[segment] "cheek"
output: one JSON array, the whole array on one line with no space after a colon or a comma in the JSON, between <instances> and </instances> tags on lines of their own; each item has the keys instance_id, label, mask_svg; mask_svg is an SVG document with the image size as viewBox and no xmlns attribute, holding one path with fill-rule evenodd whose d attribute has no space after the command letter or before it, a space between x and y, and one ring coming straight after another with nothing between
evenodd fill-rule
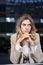
<instances>
[{"instance_id":1,"label":"cheek","mask_svg":"<svg viewBox=\"0 0 43 65\"><path fill-rule=\"evenodd\" d=\"M29 33L31 31L31 27L29 27L28 29Z\"/></svg>"},{"instance_id":2,"label":"cheek","mask_svg":"<svg viewBox=\"0 0 43 65\"><path fill-rule=\"evenodd\" d=\"M23 27L21 27L22 32L25 28Z\"/></svg>"},{"instance_id":3,"label":"cheek","mask_svg":"<svg viewBox=\"0 0 43 65\"><path fill-rule=\"evenodd\" d=\"M31 30L31 27L29 27L29 30Z\"/></svg>"},{"instance_id":4,"label":"cheek","mask_svg":"<svg viewBox=\"0 0 43 65\"><path fill-rule=\"evenodd\" d=\"M24 32L25 30L25 28L23 27L21 27L21 31Z\"/></svg>"}]
</instances>

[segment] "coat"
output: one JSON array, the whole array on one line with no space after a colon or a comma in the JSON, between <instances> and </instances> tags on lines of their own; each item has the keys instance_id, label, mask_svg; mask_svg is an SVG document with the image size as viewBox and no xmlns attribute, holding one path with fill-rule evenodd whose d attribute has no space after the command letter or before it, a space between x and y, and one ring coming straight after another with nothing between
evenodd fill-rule
<instances>
[{"instance_id":1,"label":"coat","mask_svg":"<svg viewBox=\"0 0 43 65\"><path fill-rule=\"evenodd\" d=\"M10 56L10 60L13 64L17 64L18 63L23 64L23 55L20 51L19 53L15 48L16 40L16 33L12 35L11 34L10 41L11 47ZM37 58L33 58L38 62L36 63L39 63L43 61L43 56L41 48L40 39L39 35L40 34L36 33L36 37L37 37L35 41L36 45L37 43L37 48L35 52L34 51L34 56ZM32 61L30 54L29 57L30 63L34 63L33 59ZM22 55L20 59L20 57L21 53ZM21 49L20 50L21 52ZM30 51L29 50L29 52L30 52Z\"/></svg>"}]
</instances>

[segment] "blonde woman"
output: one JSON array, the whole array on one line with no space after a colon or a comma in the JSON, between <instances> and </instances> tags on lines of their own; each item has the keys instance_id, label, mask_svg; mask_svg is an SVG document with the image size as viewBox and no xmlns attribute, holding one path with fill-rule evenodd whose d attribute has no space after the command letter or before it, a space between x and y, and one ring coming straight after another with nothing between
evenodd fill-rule
<instances>
[{"instance_id":1,"label":"blonde woman","mask_svg":"<svg viewBox=\"0 0 43 65\"><path fill-rule=\"evenodd\" d=\"M43 61L43 59L41 47L40 42L40 38L38 33L36 33L36 30L33 19L31 17L29 14L25 14L23 15L18 19L16 27L16 33L12 35L11 36L10 40L11 46L10 59L10 61L14 64L16 64L21 63L19 64L28 63L39 63Z\"/></svg>"}]
</instances>

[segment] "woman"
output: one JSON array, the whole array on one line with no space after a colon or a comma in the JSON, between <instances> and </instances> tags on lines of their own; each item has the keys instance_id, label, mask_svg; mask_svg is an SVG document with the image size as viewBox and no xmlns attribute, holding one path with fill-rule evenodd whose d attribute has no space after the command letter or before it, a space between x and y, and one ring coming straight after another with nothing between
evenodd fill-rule
<instances>
[{"instance_id":1,"label":"woman","mask_svg":"<svg viewBox=\"0 0 43 65\"><path fill-rule=\"evenodd\" d=\"M11 48L10 57L10 61L15 64L16 63L39 63L43 61L42 52L40 42L39 34L37 32L36 34L36 29L32 19L30 15L26 14L25 14L19 18L17 22L16 29L16 33L12 35L11 36L10 41L11 39L10 44L11 42Z\"/></svg>"}]
</instances>

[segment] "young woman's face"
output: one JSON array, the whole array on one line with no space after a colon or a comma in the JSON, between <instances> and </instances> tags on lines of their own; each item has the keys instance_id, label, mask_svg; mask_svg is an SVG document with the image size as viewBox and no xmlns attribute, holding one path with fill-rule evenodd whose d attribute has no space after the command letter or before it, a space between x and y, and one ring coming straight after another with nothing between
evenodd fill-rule
<instances>
[{"instance_id":1,"label":"young woman's face","mask_svg":"<svg viewBox=\"0 0 43 65\"><path fill-rule=\"evenodd\" d=\"M25 20L21 23L21 29L22 33L29 33L31 30L31 22L27 19Z\"/></svg>"}]
</instances>

